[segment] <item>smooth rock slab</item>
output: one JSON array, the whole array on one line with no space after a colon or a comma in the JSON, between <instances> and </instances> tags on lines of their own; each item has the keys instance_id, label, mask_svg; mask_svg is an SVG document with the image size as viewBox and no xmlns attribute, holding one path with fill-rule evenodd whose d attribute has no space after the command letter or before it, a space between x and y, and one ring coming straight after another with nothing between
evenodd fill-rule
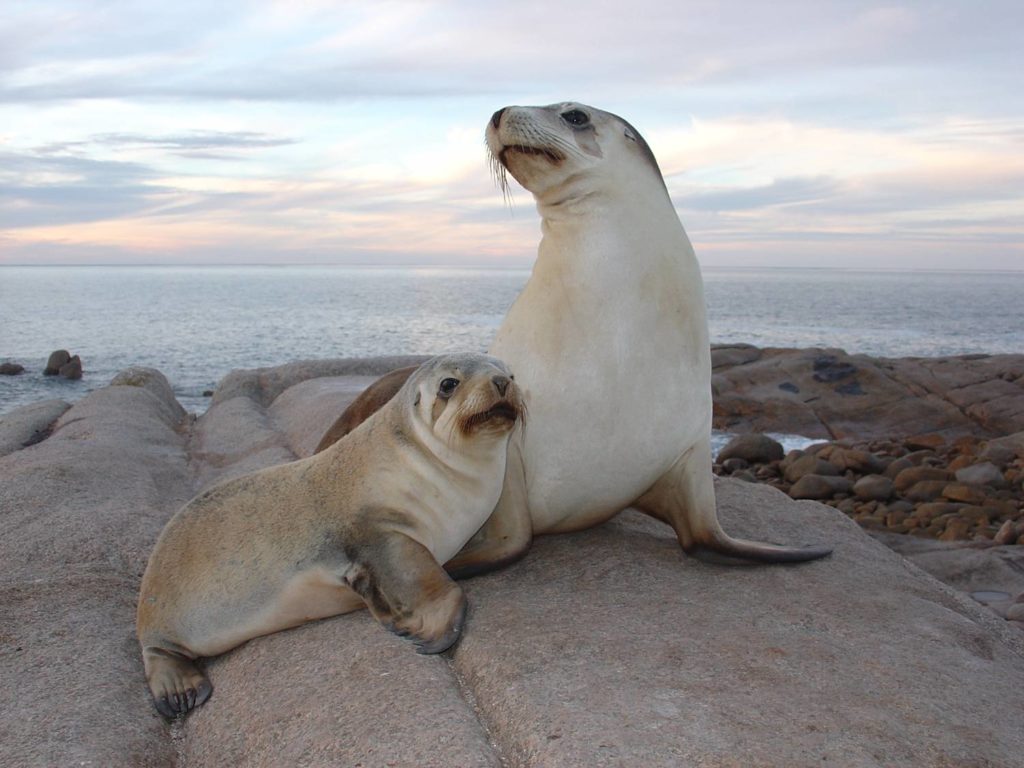
<instances>
[{"instance_id":1,"label":"smooth rock slab","mask_svg":"<svg viewBox=\"0 0 1024 768\"><path fill-rule=\"evenodd\" d=\"M108 573L0 585L0 676L6 693L0 706L0 764L14 768L42 768L50 766L101 766L105 768L172 768L177 763L166 725L151 706L134 631L137 579Z\"/></svg>"},{"instance_id":2,"label":"smooth rock slab","mask_svg":"<svg viewBox=\"0 0 1024 768\"><path fill-rule=\"evenodd\" d=\"M20 407L0 416L0 456L4 456L41 441L56 420L72 406L62 400L50 399Z\"/></svg>"},{"instance_id":3,"label":"smooth rock slab","mask_svg":"<svg viewBox=\"0 0 1024 768\"><path fill-rule=\"evenodd\" d=\"M215 687L211 699L186 720L183 745L186 766L218 768L227 765L266 766L409 766L442 768L499 766L498 758L443 655L427 657L416 654L412 644L390 635L363 610L261 638L208 663L207 670Z\"/></svg>"},{"instance_id":4,"label":"smooth rock slab","mask_svg":"<svg viewBox=\"0 0 1024 768\"><path fill-rule=\"evenodd\" d=\"M506 571L467 582L474 613L455 660L508 764L536 766L961 766L1020 767L1024 746L1020 717L1024 701L1024 646L996 619L864 535L842 515L814 503L794 504L770 488L722 480L718 485L725 528L739 536L792 542L827 541L838 546L832 558L801 566L724 566L684 557L669 529L632 512L593 532L541 538L525 560Z\"/></svg>"}]
</instances>

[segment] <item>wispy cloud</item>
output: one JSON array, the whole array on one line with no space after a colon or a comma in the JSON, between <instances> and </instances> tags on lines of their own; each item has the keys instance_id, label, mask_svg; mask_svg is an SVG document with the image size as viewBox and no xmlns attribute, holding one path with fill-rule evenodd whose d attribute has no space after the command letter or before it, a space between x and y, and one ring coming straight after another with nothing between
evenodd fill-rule
<instances>
[{"instance_id":1,"label":"wispy cloud","mask_svg":"<svg viewBox=\"0 0 1024 768\"><path fill-rule=\"evenodd\" d=\"M704 261L840 262L869 255L912 263L969 258L995 267L1020 265L1024 225L1024 95L1019 86L1019 30L1024 24L1024 5L1003 0L968 7L959 2L843 3L638 0L624 10L622 3L525 0L512 8L461 0L396 0L336 3L325 0L271 0L214 4L190 0L160 6L138 0L85 4L69 0L43 0L9 9L0 38L0 263L107 259L180 260L530 261L538 236L530 197L520 192L510 213L488 181L481 138L487 115L505 103L544 103L576 97L626 116L644 132L658 156L677 207Z\"/></svg>"}]
</instances>

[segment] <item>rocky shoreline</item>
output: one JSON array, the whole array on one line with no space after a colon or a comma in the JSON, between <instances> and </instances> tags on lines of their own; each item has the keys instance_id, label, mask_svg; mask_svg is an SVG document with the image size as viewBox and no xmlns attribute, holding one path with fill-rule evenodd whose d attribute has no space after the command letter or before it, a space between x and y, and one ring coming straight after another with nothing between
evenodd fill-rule
<instances>
[{"instance_id":1,"label":"rocky shoreline","mask_svg":"<svg viewBox=\"0 0 1024 768\"><path fill-rule=\"evenodd\" d=\"M950 541L969 541L1024 545L1024 432L985 441L970 435L950 441L935 433L894 440L848 440L818 443L783 455L782 446L767 436L755 433L736 437L719 453L713 470L719 475L770 485L797 499L812 499L836 508L866 529Z\"/></svg>"}]
</instances>

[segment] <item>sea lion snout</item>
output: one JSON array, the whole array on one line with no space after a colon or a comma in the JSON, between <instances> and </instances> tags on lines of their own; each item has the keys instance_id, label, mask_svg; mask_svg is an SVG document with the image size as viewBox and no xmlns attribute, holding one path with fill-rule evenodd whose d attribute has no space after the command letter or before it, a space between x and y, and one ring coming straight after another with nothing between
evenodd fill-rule
<instances>
[{"instance_id":1,"label":"sea lion snout","mask_svg":"<svg viewBox=\"0 0 1024 768\"><path fill-rule=\"evenodd\" d=\"M504 398L511 381L509 377L502 375L496 375L492 377L492 381L500 396Z\"/></svg>"}]
</instances>

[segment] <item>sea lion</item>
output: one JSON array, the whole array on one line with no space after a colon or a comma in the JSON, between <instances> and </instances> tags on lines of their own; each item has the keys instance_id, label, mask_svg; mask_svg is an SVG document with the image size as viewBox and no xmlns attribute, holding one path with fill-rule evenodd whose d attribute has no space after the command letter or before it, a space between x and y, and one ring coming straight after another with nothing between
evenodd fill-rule
<instances>
[{"instance_id":1,"label":"sea lion","mask_svg":"<svg viewBox=\"0 0 1024 768\"><path fill-rule=\"evenodd\" d=\"M141 584L136 626L148 681L158 710L168 718L188 711L208 699L213 687L194 662L196 658L220 654L250 639L309 621L366 607L387 628L414 641L420 653L441 653L458 639L467 606L463 593L439 565L455 555L491 513L501 493L509 438L525 409L520 390L503 362L480 354L439 356L418 367L392 399L345 438L315 456L232 479L199 494L170 520L156 543Z\"/></svg>"},{"instance_id":2,"label":"sea lion","mask_svg":"<svg viewBox=\"0 0 1024 768\"><path fill-rule=\"evenodd\" d=\"M541 107L507 107L494 113L485 131L498 182L505 188L507 171L535 197L543 235L531 277L501 324L489 352L511 364L531 405L531 426L510 443L504 491L493 516L446 569L457 576L487 571L524 555L534 535L578 530L600 524L630 506L672 525L684 551L710 550L731 557L764 562L798 562L824 557L829 547L786 547L731 538L717 522L710 438L712 411L709 342L701 276L694 252L675 211L655 157L640 132L620 117L579 103L564 103ZM386 401L388 392L374 384L373 398ZM394 389L394 376L384 384Z\"/></svg>"}]
</instances>

